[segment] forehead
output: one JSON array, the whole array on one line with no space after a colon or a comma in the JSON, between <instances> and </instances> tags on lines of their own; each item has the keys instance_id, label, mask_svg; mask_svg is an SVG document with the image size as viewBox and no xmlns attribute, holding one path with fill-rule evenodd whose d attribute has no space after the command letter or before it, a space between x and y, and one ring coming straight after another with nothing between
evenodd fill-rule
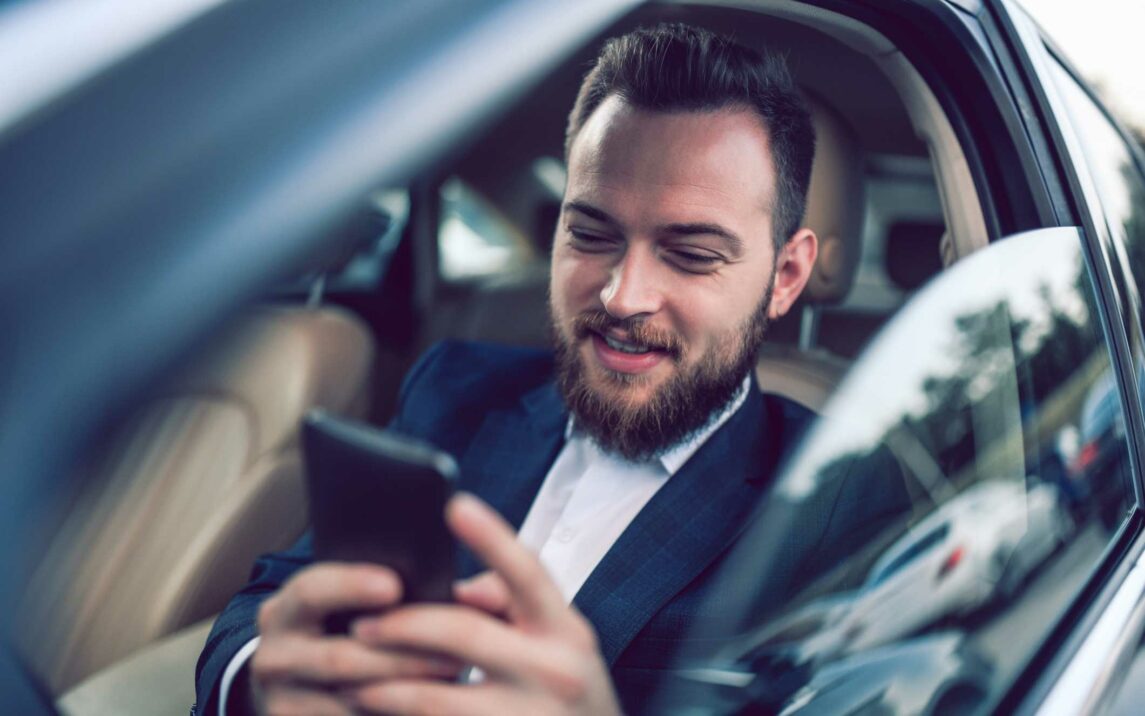
<instances>
[{"instance_id":1,"label":"forehead","mask_svg":"<svg viewBox=\"0 0 1145 716\"><path fill-rule=\"evenodd\" d=\"M636 108L615 95L605 100L584 125L570 148L568 198L626 206L644 212L654 209L680 213L691 211L723 214L723 221L744 221L769 218L774 194L774 173L768 137L761 120L747 108L731 107L708 111L655 112ZM720 217L673 216L673 220L713 220Z\"/></svg>"}]
</instances>

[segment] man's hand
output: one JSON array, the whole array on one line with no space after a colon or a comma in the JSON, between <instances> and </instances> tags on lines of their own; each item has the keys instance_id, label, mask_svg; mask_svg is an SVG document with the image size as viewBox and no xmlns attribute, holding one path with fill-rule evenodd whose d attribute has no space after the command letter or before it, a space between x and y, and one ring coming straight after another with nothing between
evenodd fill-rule
<instances>
[{"instance_id":1,"label":"man's hand","mask_svg":"<svg viewBox=\"0 0 1145 716\"><path fill-rule=\"evenodd\" d=\"M458 605L415 605L355 622L354 637L381 649L439 654L446 663L455 661L473 664L484 672L485 679L475 684L451 684L410 675L352 689L353 702L363 711L396 714L619 714L620 710L591 625L566 603L537 558L518 542L511 528L489 508L472 496L458 495L449 504L445 518L456 535L493 571L455 589Z\"/></svg>"},{"instance_id":2,"label":"man's hand","mask_svg":"<svg viewBox=\"0 0 1145 716\"><path fill-rule=\"evenodd\" d=\"M419 657L397 651L372 648L350 637L325 634L324 623L327 616L345 610L383 611L400 603L402 589L400 581L391 570L377 565L321 563L301 571L262 605L257 618L261 640L250 664L250 681L255 710L259 713L278 714L352 715L358 713L341 695L362 685L390 678L456 678L460 666L437 659Z\"/></svg>"}]
</instances>

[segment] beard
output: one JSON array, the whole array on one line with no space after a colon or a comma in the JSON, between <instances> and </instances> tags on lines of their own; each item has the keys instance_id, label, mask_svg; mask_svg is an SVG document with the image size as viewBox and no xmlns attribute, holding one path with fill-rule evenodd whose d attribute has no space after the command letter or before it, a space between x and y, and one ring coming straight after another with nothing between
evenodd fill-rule
<instances>
[{"instance_id":1,"label":"beard","mask_svg":"<svg viewBox=\"0 0 1145 716\"><path fill-rule=\"evenodd\" d=\"M734 398L744 379L754 367L768 323L766 310L771 298L772 286L770 280L763 301L737 330L724 335L686 371L682 369L689 357L684 342L673 333L650 327L641 319L618 319L601 310L584 311L571 322L571 340L553 318L557 381L563 397L578 425L603 449L632 461L648 461L693 437L711 424ZM613 390L599 390L590 384L578 346L595 332L602 335L612 328L625 329L632 341L661 350L678 366L675 374L642 403L635 403L625 394L627 389L647 382L647 376L602 370L604 382Z\"/></svg>"}]
</instances>

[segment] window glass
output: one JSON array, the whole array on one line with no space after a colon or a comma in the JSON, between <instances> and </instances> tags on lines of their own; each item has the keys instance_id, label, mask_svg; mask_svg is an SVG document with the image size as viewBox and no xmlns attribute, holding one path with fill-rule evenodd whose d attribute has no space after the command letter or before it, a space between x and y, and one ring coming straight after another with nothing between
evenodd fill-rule
<instances>
[{"instance_id":1,"label":"window glass","mask_svg":"<svg viewBox=\"0 0 1145 716\"><path fill-rule=\"evenodd\" d=\"M524 267L534 258L529 241L483 197L458 177L451 177L440 187L441 215L438 235L441 276L446 280L452 281L491 276Z\"/></svg>"},{"instance_id":2,"label":"window glass","mask_svg":"<svg viewBox=\"0 0 1145 716\"><path fill-rule=\"evenodd\" d=\"M903 541L899 550L888 552L872 570L871 575L867 582L867 586L872 587L877 586L896 574L904 567L927 553L931 549L940 545L949 538L950 522L943 522L940 527L926 531L921 536L911 535L909 539ZM956 553L952 559L958 559ZM887 558L891 558L888 564Z\"/></svg>"},{"instance_id":3,"label":"window glass","mask_svg":"<svg viewBox=\"0 0 1145 716\"><path fill-rule=\"evenodd\" d=\"M895 317L860 358L779 478L754 524L722 567L727 580L711 603L713 619L693 637L664 703L750 713L966 713L986 709L1006 691L1089 578L1133 502L1118 386L1100 324L1078 231L1061 228L1011 237L965 259L919 292Z\"/></svg>"},{"instance_id":4,"label":"window glass","mask_svg":"<svg viewBox=\"0 0 1145 716\"><path fill-rule=\"evenodd\" d=\"M326 292L375 292L385 277L409 219L410 207L409 192L405 187L381 189L371 193L362 204L331 232L329 238L331 243L338 247L336 252L327 254L320 263L301 274L280 282L269 291L269 296L277 300L294 301L308 295L320 298Z\"/></svg>"},{"instance_id":5,"label":"window glass","mask_svg":"<svg viewBox=\"0 0 1145 716\"><path fill-rule=\"evenodd\" d=\"M372 216L377 218L367 226L373 229L374 240L367 242L365 248L351 256L338 273L330 277L329 289L347 289L359 286L377 287L383 278L409 219L410 203L408 190L404 188L379 190L370 196L369 204L373 210Z\"/></svg>"}]
</instances>

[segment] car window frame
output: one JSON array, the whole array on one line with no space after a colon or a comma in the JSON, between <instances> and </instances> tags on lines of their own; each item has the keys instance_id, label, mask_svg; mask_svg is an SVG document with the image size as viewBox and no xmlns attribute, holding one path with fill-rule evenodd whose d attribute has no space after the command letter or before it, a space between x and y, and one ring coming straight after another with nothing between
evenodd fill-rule
<instances>
[{"instance_id":1,"label":"car window frame","mask_svg":"<svg viewBox=\"0 0 1145 716\"><path fill-rule=\"evenodd\" d=\"M1020 98L1015 96L1009 77L1006 50L981 8L977 14L950 2L926 4L885 0L876 9L853 3L844 8L824 0L810 0L810 4L822 4L878 30L910 61L935 96L962 147L962 151L974 181L989 240L1043 227L1052 209L1052 196L1038 174L1039 155L1031 144Z\"/></svg>"},{"instance_id":2,"label":"car window frame","mask_svg":"<svg viewBox=\"0 0 1145 716\"><path fill-rule=\"evenodd\" d=\"M1072 219L1081 233L1087 265L1098 293L1100 319L1115 371L1130 450L1129 460L1136 505L1115 535L1088 585L1051 635L1039 656L1030 663L998 706L1000 710L1031 714L1052 703L1047 701L1072 664L1095 658L1093 637L1101 637L1102 617L1126 592L1136 588L1131 579L1145 550L1142 511L1142 466L1145 462L1145 429L1133 362L1141 360L1145 346L1131 345L1129 321L1136 320L1131 301L1137 294L1122 253L1117 250L1097 188L1066 106L1051 74L1050 62L1058 62L1107 116L1109 115L1068 62L1025 11L1012 0L995 0L994 7L1007 25L1033 92L1037 110L1035 122L1040 122L1073 213ZM1136 637L1106 644L1105 674L1089 683L1090 693L1099 693L1123 652L1136 642ZM1145 614L1133 617L1132 631L1137 634L1145 625ZM1085 702L1087 709L1098 704Z\"/></svg>"}]
</instances>

